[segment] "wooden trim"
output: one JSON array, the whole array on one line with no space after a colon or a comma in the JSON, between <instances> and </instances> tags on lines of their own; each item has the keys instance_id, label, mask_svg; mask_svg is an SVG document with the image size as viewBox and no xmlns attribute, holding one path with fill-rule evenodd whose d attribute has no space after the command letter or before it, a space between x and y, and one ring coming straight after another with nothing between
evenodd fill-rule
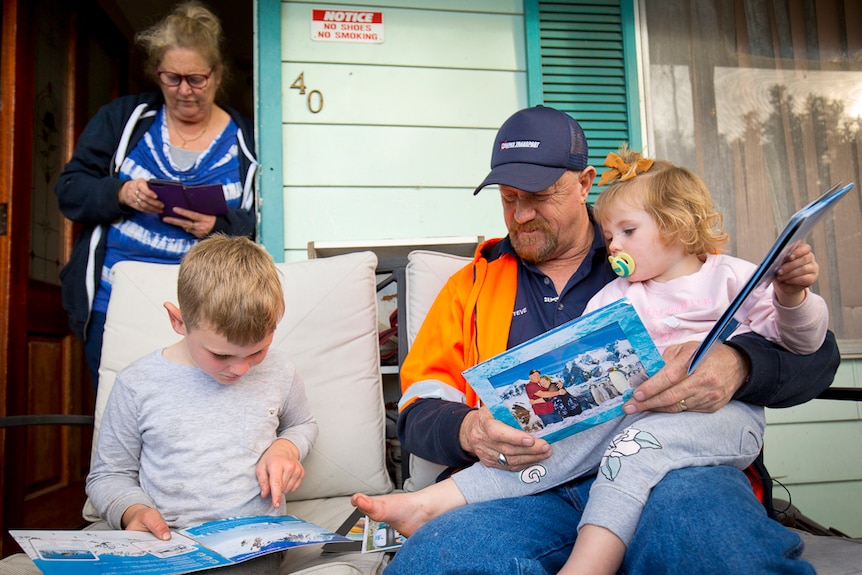
<instances>
[{"instance_id":1,"label":"wooden trim","mask_svg":"<svg viewBox=\"0 0 862 575\"><path fill-rule=\"evenodd\" d=\"M256 207L259 216L258 239L275 261L284 262L284 209L283 144L282 91L281 26L282 20L280 0L255 0L256 35L254 49L257 72L255 79L255 114L257 131L256 146L260 167L258 181L258 201Z\"/></svg>"},{"instance_id":2,"label":"wooden trim","mask_svg":"<svg viewBox=\"0 0 862 575\"><path fill-rule=\"evenodd\" d=\"M621 28L624 58L623 64L625 80L626 103L628 126L629 147L634 150L641 150L643 146L642 130L640 110L639 76L638 72L639 62L636 32L637 28L637 23L635 15L635 0L620 0L621 16Z\"/></svg>"},{"instance_id":3,"label":"wooden trim","mask_svg":"<svg viewBox=\"0 0 862 575\"><path fill-rule=\"evenodd\" d=\"M2 59L0 63L0 122L0 203L6 203L11 210L13 169L14 129L16 85L15 81L17 52L16 35L18 13L16 0L3 0L2 30L0 30L0 55ZM11 300L11 233L0 236L0 399L0 415L5 415L7 408L6 402L10 335L9 330L9 315ZM0 458L4 454L0 443ZM0 487L2 487L2 477L0 477Z\"/></svg>"},{"instance_id":4,"label":"wooden trim","mask_svg":"<svg viewBox=\"0 0 862 575\"><path fill-rule=\"evenodd\" d=\"M16 51L15 34L17 22L17 0L3 0L3 11L0 17L0 84L0 133L0 203L10 203L12 187L11 154L14 122L15 102L15 84L14 80ZM9 310L11 301L10 262L11 248L10 235L0 236L0 417L5 416L7 412L9 341ZM5 482L5 473L0 473L0 534L6 531L3 519L6 513ZM0 461L6 461L6 450L7 434L5 430L0 430ZM0 540L0 556L5 555L4 550L8 540L4 535Z\"/></svg>"},{"instance_id":5,"label":"wooden trim","mask_svg":"<svg viewBox=\"0 0 862 575\"><path fill-rule=\"evenodd\" d=\"M28 378L26 320L30 230L30 199L33 140L33 69L30 65L32 8L30 3L13 0L3 0L2 43L0 69L0 90L3 104L0 118L0 201L8 204L8 233L0 238L0 405L0 414L21 413L25 406ZM6 521L21 514L23 482L16 474L4 473L0 483L2 498L0 512L1 554L15 547L6 530ZM21 435L6 431L0 435L0 461L15 456L9 446L22 442Z\"/></svg>"},{"instance_id":6,"label":"wooden trim","mask_svg":"<svg viewBox=\"0 0 862 575\"><path fill-rule=\"evenodd\" d=\"M544 91L543 87L541 51L539 0L524 0L523 4L527 78L528 106L544 105Z\"/></svg>"},{"instance_id":7,"label":"wooden trim","mask_svg":"<svg viewBox=\"0 0 862 575\"><path fill-rule=\"evenodd\" d=\"M837 342L839 348L842 361L847 360L857 360L862 359L862 340L856 339L839 339Z\"/></svg>"},{"instance_id":8,"label":"wooden trim","mask_svg":"<svg viewBox=\"0 0 862 575\"><path fill-rule=\"evenodd\" d=\"M62 143L63 149L64 162L68 162L73 155L77 135L80 131L76 121L77 91L78 87L77 78L79 70L77 65L78 53L78 25L77 21L78 15L77 11L72 11L69 26L70 31L66 48L67 59L66 64L66 83L67 87L65 105L65 125L61 128L64 136ZM72 221L63 216L62 221L63 249L63 262L69 262L76 234L76 227Z\"/></svg>"}]
</instances>

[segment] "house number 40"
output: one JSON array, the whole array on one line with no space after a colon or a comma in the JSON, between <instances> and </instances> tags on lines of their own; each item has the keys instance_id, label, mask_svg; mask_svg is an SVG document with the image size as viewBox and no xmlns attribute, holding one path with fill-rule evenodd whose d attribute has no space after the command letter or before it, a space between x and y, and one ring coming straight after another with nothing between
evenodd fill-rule
<instances>
[{"instance_id":1,"label":"house number 40","mask_svg":"<svg viewBox=\"0 0 862 575\"><path fill-rule=\"evenodd\" d=\"M323 108L324 101L322 93L318 90L312 90L308 92L307 99L307 104L309 111L315 114L320 112ZM304 79L304 72L301 72L291 85L290 88L299 90L300 95L306 95L306 87Z\"/></svg>"}]
</instances>

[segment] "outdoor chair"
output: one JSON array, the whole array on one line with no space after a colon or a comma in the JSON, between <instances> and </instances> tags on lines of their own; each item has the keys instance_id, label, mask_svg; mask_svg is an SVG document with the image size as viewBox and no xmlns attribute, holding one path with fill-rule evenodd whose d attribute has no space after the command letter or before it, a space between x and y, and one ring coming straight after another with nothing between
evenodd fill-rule
<instances>
[{"instance_id":1,"label":"outdoor chair","mask_svg":"<svg viewBox=\"0 0 862 575\"><path fill-rule=\"evenodd\" d=\"M408 344L412 344L425 316L439 292L450 276L473 259L424 249L409 253L406 269L406 323ZM794 507L790 507L781 517L786 524L795 525L805 545L803 556L812 563L819 575L862 575L862 539L852 539L844 537L827 535L831 531L804 516ZM404 491L414 491L432 483L445 468L441 465L429 462L410 454L402 452L402 474L404 478ZM862 397L862 389L848 388L830 388L814 401L829 399L852 400L859 401ZM776 508L784 509L786 504L777 500Z\"/></svg>"},{"instance_id":2,"label":"outdoor chair","mask_svg":"<svg viewBox=\"0 0 862 575\"><path fill-rule=\"evenodd\" d=\"M349 497L357 492L382 495L394 489L385 462L385 422L378 349L376 283L377 256L367 251L333 257L278 265L282 275L286 310L274 336L271 349L285 350L297 366L305 381L308 399L319 426L319 437L303 463L306 473L301 489L287 496L286 513L336 531L354 512ZM99 423L117 372L133 361L180 338L171 328L163 303L168 300L176 304L177 266L124 261L113 268L113 290L107 316L95 414L94 446L98 437ZM281 573L328 575L370 575L380 573L390 557L385 553L323 553L319 545L289 550ZM40 573L24 554L17 554L0 561L0 575ZM98 520L88 502L83 515L89 521Z\"/></svg>"}]
</instances>

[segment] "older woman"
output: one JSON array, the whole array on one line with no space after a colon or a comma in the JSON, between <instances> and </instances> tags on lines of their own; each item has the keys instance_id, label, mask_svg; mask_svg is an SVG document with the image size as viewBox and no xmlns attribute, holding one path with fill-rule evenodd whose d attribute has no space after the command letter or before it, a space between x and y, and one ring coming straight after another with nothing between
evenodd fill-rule
<instances>
[{"instance_id":1,"label":"older woman","mask_svg":"<svg viewBox=\"0 0 862 575\"><path fill-rule=\"evenodd\" d=\"M73 332L84 340L85 352L95 387L97 383L103 328L111 287L111 267L119 261L132 260L175 264L199 240L214 232L252 237L255 229L253 182L257 164L253 151L253 132L250 123L230 108L215 103L226 71L221 50L222 30L217 16L194 1L180 5L154 26L137 35L136 40L147 54L147 73L157 82L161 91L123 97L101 108L83 131L73 155L56 187L60 208L66 217L83 225L70 260L61 273L64 303ZM215 215L177 208L172 215L162 214L165 206L148 184L153 180L170 180L188 185L221 184L227 206L227 214Z\"/></svg>"}]
</instances>

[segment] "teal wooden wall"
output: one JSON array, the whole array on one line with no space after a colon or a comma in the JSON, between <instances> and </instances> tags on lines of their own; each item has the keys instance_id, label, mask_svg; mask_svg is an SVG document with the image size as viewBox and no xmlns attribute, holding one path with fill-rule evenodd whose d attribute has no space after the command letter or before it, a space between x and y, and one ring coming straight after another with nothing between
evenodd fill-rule
<instances>
[{"instance_id":1,"label":"teal wooden wall","mask_svg":"<svg viewBox=\"0 0 862 575\"><path fill-rule=\"evenodd\" d=\"M325 44L310 41L310 8L336 3L257 0L257 63L256 96L261 174L260 239L277 260L305 259L307 241L353 240L479 235L490 237L505 234L496 194L485 193L473 198L472 189L486 174L494 133L505 118L519 108L541 102L572 106L573 115L586 124L598 168L605 153L626 138L636 146L643 129L636 38L635 1L569 2L565 6L589 6L577 16L602 28L602 47L573 44L550 23L543 25L542 4L536 0L484 0L467 3L454 0L387 0L374 3L385 15L386 40L383 45ZM789 488L793 503L818 522L862 538L862 413L855 403L816 400L799 407L767 412L766 461L771 473ZM591 85L598 101L613 100L605 107L565 93L565 83L543 77L542 70L581 70L586 78L598 75L599 68L589 69L589 54L598 55L597 49L614 52L616 97L603 93L605 81L576 83L571 88ZM834 385L862 387L862 359L845 358ZM290 87L299 74L324 96L324 108L316 114L309 110L306 97ZM581 60L577 66L569 60L571 51ZM546 81L557 93L553 97L546 93ZM615 126L608 136L603 125ZM787 498L777 486L775 496ZM569 18L559 13L550 20Z\"/></svg>"}]
</instances>

